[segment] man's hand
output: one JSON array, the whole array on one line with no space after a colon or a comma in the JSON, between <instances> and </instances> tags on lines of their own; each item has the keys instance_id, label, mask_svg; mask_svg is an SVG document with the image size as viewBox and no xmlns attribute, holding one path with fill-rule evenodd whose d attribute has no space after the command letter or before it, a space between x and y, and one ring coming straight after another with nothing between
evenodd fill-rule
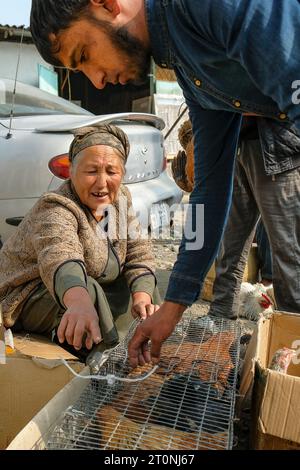
<instances>
[{"instance_id":1,"label":"man's hand","mask_svg":"<svg viewBox=\"0 0 300 470\"><path fill-rule=\"evenodd\" d=\"M135 292L137 293L133 293L132 298L133 300L131 312L134 318L139 318L143 320L149 317L159 309L159 305L156 305L152 304L152 301L150 295L144 292Z\"/></svg>"},{"instance_id":2,"label":"man's hand","mask_svg":"<svg viewBox=\"0 0 300 470\"><path fill-rule=\"evenodd\" d=\"M94 343L98 345L101 341L101 334L99 326L99 320L97 312L86 289L79 287L73 287L65 293L63 301L67 308L67 309L63 316L58 329L57 334L60 343L63 343L65 340L77 350L82 349L82 344L83 336L86 335L85 343L86 349L91 349Z\"/></svg>"},{"instance_id":3,"label":"man's hand","mask_svg":"<svg viewBox=\"0 0 300 470\"><path fill-rule=\"evenodd\" d=\"M144 365L152 360L154 364L158 364L160 357L160 352L163 341L169 337L173 331L176 325L180 320L184 311L186 306L170 302L164 302L160 308L151 316L149 317L138 326L134 335L129 344L128 349L130 365L133 367L140 365ZM151 351L149 351L148 343L151 339Z\"/></svg>"}]
</instances>

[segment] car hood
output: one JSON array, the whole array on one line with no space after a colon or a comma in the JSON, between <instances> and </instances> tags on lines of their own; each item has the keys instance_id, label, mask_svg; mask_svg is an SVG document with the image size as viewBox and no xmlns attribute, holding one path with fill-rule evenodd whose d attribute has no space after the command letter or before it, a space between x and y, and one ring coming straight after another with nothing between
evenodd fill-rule
<instances>
[{"instance_id":1,"label":"car hood","mask_svg":"<svg viewBox=\"0 0 300 470\"><path fill-rule=\"evenodd\" d=\"M135 113L118 113L116 114L112 114L97 116L81 115L43 115L18 117L13 119L12 126L12 130L33 130L39 133L46 133L71 132L79 128L99 124L116 123L120 121L142 121L146 122L160 130L164 129L165 125L163 120L153 114ZM9 123L8 118L0 121L4 126L8 127Z\"/></svg>"}]
</instances>

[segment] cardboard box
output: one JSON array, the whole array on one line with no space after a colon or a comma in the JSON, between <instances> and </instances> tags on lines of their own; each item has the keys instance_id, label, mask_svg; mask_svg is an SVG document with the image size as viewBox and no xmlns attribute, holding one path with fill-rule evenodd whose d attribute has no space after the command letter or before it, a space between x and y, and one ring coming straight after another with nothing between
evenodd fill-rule
<instances>
[{"instance_id":1,"label":"cardboard box","mask_svg":"<svg viewBox=\"0 0 300 470\"><path fill-rule=\"evenodd\" d=\"M254 243L250 251L243 278L243 281L246 282L254 283L258 282L258 270L257 251L257 247ZM215 279L216 274L215 269L215 263L214 263L208 273L205 279L201 294L201 298L207 301L211 301L213 296L213 286Z\"/></svg>"},{"instance_id":2,"label":"cardboard box","mask_svg":"<svg viewBox=\"0 0 300 470\"><path fill-rule=\"evenodd\" d=\"M30 335L14 336L15 351L6 357L6 364L0 365L0 387L1 391L0 410L0 449L5 449L18 433L54 395L68 383L74 376L61 362L61 358L66 359L77 373L85 366L74 356L55 344L40 336Z\"/></svg>"},{"instance_id":3,"label":"cardboard box","mask_svg":"<svg viewBox=\"0 0 300 470\"><path fill-rule=\"evenodd\" d=\"M56 394L32 419L19 433L13 440L7 448L7 450L42 450L46 449L48 440L59 418L66 410L70 406L76 402L89 384L89 381L78 377L75 377ZM90 369L86 366L80 373L82 377L90 375Z\"/></svg>"},{"instance_id":4,"label":"cardboard box","mask_svg":"<svg viewBox=\"0 0 300 470\"><path fill-rule=\"evenodd\" d=\"M283 312L275 312L270 319L260 319L250 342L246 355L241 380L240 393L247 397L253 384L252 401L252 429L251 433L252 449L300 449L300 315ZM296 350L297 356L291 363L288 369L288 373L284 374L268 369L274 353L283 347L288 347Z\"/></svg>"}]
</instances>

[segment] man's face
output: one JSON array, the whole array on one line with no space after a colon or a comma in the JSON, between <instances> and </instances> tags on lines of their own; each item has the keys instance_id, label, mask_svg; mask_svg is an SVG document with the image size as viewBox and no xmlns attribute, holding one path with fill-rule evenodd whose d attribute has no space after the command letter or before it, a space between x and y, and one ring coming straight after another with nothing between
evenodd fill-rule
<instances>
[{"instance_id":1,"label":"man's face","mask_svg":"<svg viewBox=\"0 0 300 470\"><path fill-rule=\"evenodd\" d=\"M117 84L119 83L123 85L130 83L140 84L146 81L149 73L150 65L150 53L139 40L132 36L124 25L122 28L116 29L108 23L94 19L93 20L84 18L75 22L66 30L59 33L56 38L53 34L50 40L58 39L60 47L59 51L56 55L62 64L68 68L83 72L98 89L103 89L107 83Z\"/></svg>"}]
</instances>

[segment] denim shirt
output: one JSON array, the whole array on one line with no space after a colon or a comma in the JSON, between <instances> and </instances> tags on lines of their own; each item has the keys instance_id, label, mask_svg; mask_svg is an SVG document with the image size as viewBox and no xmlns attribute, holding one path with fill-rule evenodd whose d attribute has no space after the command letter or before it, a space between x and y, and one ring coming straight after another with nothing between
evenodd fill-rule
<instances>
[{"instance_id":1,"label":"denim shirt","mask_svg":"<svg viewBox=\"0 0 300 470\"><path fill-rule=\"evenodd\" d=\"M277 173L297 166L300 162L300 106L293 103L294 84L300 77L300 0L145 0L147 19L153 57L156 63L162 67L174 69L188 105L195 141L195 188L190 197L189 217L195 217L197 205L204 204L204 243L202 249L187 249L187 243L193 241L183 237L178 257L171 275L166 300L188 305L197 300L206 274L216 256L226 223L231 202L234 162L241 122L242 114L251 113L261 116L257 121L265 166L267 174ZM287 140L291 134L295 150L291 150ZM278 129L281 134L281 141L277 139ZM197 220L197 231L202 231ZM291 151L285 154L285 147Z\"/></svg>"}]
</instances>

